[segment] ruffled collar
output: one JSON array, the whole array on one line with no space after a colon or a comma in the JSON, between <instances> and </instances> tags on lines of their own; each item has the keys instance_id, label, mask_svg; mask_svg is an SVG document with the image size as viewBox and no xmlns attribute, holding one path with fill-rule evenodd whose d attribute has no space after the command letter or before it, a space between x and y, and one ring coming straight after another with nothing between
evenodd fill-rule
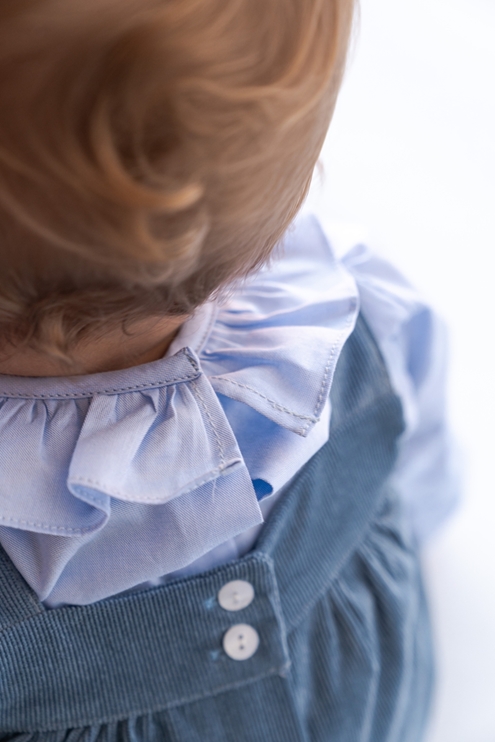
<instances>
[{"instance_id":1,"label":"ruffled collar","mask_svg":"<svg viewBox=\"0 0 495 742\"><path fill-rule=\"evenodd\" d=\"M327 439L329 415L328 394L339 353L354 324L358 309L357 290L351 275L335 260L315 219L303 219L285 239L283 256L237 289L225 303L206 303L183 328L162 360L120 371L68 378L29 378L0 376L0 542L37 595L49 605L90 603L182 568L229 539L262 522L258 499L279 489Z\"/></svg>"}]
</instances>

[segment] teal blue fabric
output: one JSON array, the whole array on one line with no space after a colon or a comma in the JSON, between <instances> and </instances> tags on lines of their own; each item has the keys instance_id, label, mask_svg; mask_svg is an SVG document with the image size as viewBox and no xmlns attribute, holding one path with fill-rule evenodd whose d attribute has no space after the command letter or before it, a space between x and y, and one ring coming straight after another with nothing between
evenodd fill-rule
<instances>
[{"instance_id":1,"label":"teal blue fabric","mask_svg":"<svg viewBox=\"0 0 495 742\"><path fill-rule=\"evenodd\" d=\"M82 606L46 610L2 551L0 565L0 740L66 741L263 742L415 742L421 738L431 690L432 665L429 627L417 555L398 501L387 481L395 463L397 439L403 428L401 405L390 387L385 367L366 325L361 319L341 355L332 389L332 424L328 443L304 467L272 513L253 551L243 558L208 572L159 587ZM259 649L249 660L233 661L222 650L222 637L230 626L242 622L255 627L260 637ZM250 581L256 593L252 603L237 613L226 611L217 602L218 590L234 578Z\"/></svg>"}]
</instances>

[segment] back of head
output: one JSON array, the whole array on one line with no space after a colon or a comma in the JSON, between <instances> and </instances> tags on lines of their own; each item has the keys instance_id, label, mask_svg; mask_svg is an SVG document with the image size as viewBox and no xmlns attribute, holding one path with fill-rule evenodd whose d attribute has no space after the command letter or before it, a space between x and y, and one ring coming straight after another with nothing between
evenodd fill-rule
<instances>
[{"instance_id":1,"label":"back of head","mask_svg":"<svg viewBox=\"0 0 495 742\"><path fill-rule=\"evenodd\" d=\"M4 0L0 9L0 287L0 343L25 344L45 352L67 357L81 339L110 326L154 315L187 314L224 285L250 272L265 261L296 213L306 193L329 121L342 73L352 16L353 0L95 0Z\"/></svg>"}]
</instances>

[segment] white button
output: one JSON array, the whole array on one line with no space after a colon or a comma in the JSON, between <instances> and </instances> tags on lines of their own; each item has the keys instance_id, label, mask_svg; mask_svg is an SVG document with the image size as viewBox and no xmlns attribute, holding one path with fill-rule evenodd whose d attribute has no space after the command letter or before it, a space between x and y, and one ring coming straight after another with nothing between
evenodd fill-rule
<instances>
[{"instance_id":1,"label":"white button","mask_svg":"<svg viewBox=\"0 0 495 742\"><path fill-rule=\"evenodd\" d=\"M236 624L229 629L225 634L223 638L223 646L226 653L229 657L235 660L246 660L253 656L259 645L259 636L257 632L252 626L245 624Z\"/></svg>"},{"instance_id":2,"label":"white button","mask_svg":"<svg viewBox=\"0 0 495 742\"><path fill-rule=\"evenodd\" d=\"M254 589L251 583L243 580L235 580L227 583L222 587L218 594L218 600L221 607L228 611L238 611L248 606L254 598Z\"/></svg>"}]
</instances>

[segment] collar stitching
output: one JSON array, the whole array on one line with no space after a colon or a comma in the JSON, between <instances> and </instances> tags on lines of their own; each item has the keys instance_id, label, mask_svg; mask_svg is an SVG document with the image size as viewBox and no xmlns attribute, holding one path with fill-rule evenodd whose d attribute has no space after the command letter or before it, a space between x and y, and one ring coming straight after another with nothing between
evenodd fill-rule
<instances>
[{"instance_id":1,"label":"collar stitching","mask_svg":"<svg viewBox=\"0 0 495 742\"><path fill-rule=\"evenodd\" d=\"M357 301L353 300L351 303L351 310L352 314L348 317L347 321L335 340L330 352L329 358L325 367L321 386L316 405L313 413L315 416L319 415L327 397L324 393L327 378L330 372L331 368L339 349L342 347L341 338L346 335L349 327L355 320L355 311L357 307Z\"/></svg>"},{"instance_id":2,"label":"collar stitching","mask_svg":"<svg viewBox=\"0 0 495 742\"><path fill-rule=\"evenodd\" d=\"M166 379L151 381L147 383L132 385L125 387L109 388L98 391L85 391L61 393L46 393L32 394L17 392L0 391L0 397L9 398L34 399L89 398L98 395L121 393L161 387L187 381L191 381L197 378L200 372L198 367L193 362L189 356L188 359L194 367L194 373L188 374L183 376Z\"/></svg>"},{"instance_id":3,"label":"collar stitching","mask_svg":"<svg viewBox=\"0 0 495 742\"><path fill-rule=\"evenodd\" d=\"M205 401L198 388L198 385L193 381L191 381L191 385L201 404L201 405L213 431L219 453L220 459L220 466L218 467L220 471L225 468L225 459L224 452L219 435L211 414Z\"/></svg>"},{"instance_id":4,"label":"collar stitching","mask_svg":"<svg viewBox=\"0 0 495 742\"><path fill-rule=\"evenodd\" d=\"M40 528L52 531L69 532L82 534L94 531L94 526L88 527L73 528L68 526L54 526L48 523L36 522L32 522L27 520L8 517L0 515L0 521L7 523L16 523L16 524Z\"/></svg>"},{"instance_id":5,"label":"collar stitching","mask_svg":"<svg viewBox=\"0 0 495 742\"><path fill-rule=\"evenodd\" d=\"M252 392L259 397L270 403L276 409L287 413L302 420L306 420L313 423L318 422L318 419L313 416L303 415L281 405L250 386L238 382L221 376L210 376L209 379L217 380L234 385Z\"/></svg>"}]
</instances>

